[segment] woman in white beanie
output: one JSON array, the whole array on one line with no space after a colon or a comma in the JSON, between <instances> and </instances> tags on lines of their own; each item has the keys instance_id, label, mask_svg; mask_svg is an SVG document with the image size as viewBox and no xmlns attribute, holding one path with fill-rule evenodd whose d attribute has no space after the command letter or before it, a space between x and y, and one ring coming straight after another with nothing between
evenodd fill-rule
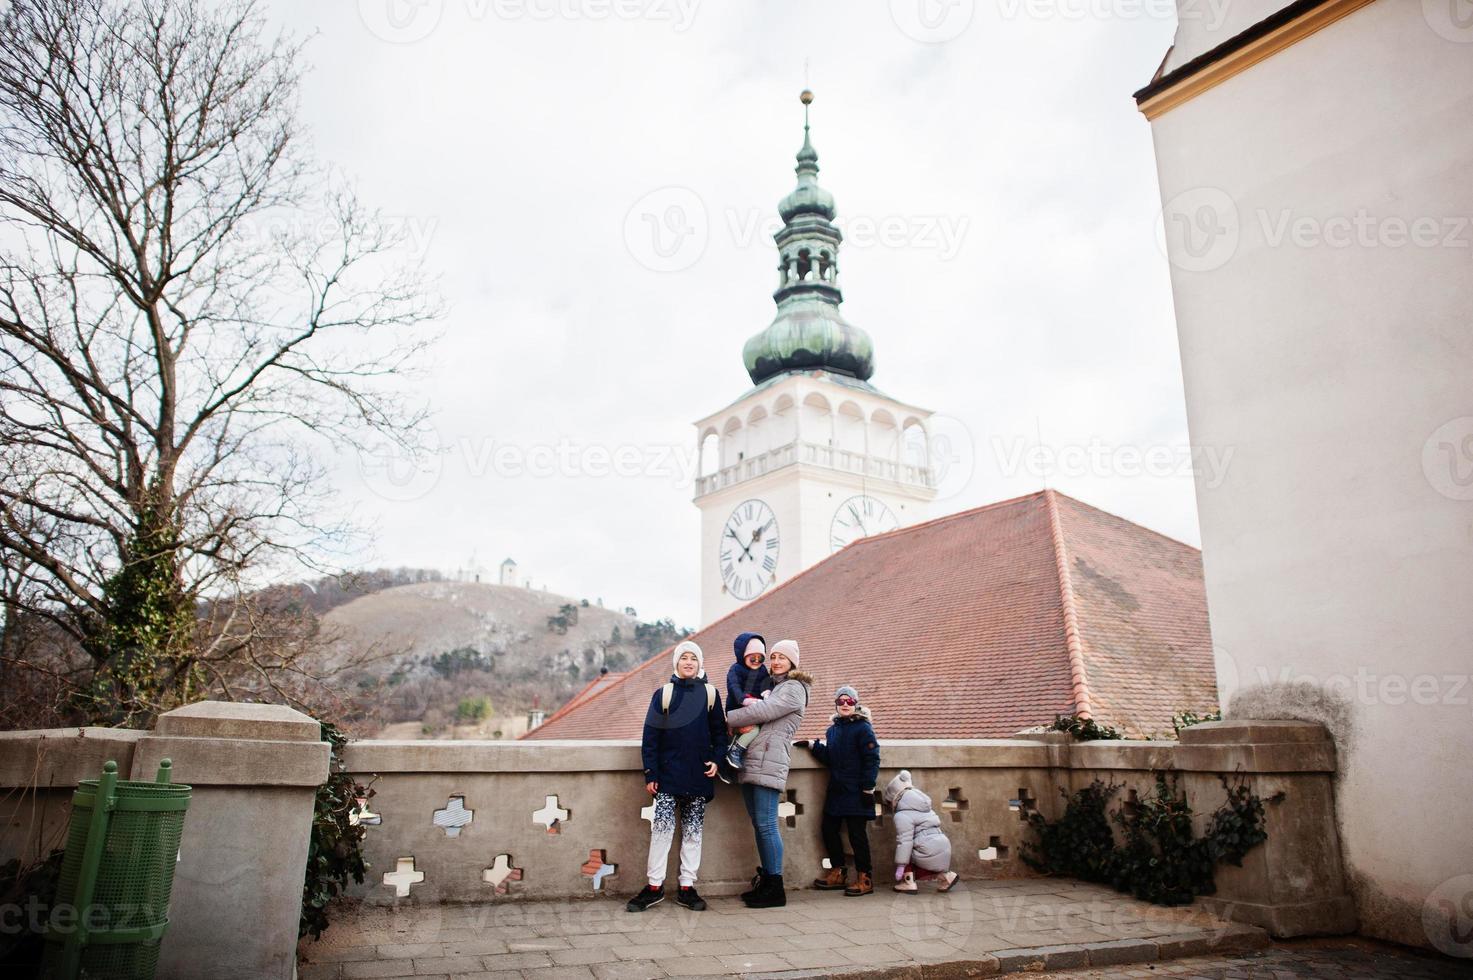
<instances>
[{"instance_id":1,"label":"woman in white beanie","mask_svg":"<svg viewBox=\"0 0 1473 980\"><path fill-rule=\"evenodd\" d=\"M713 797L717 760L724 757L727 747L727 730L724 712L715 688L705 681L702 650L694 642L684 641L673 649L673 676L652 696L643 731L642 752L646 790L655 798L647 872L647 886L625 906L630 912L642 912L664 900L663 884L679 811L682 823L678 903L697 912L707 907L694 888L701 857L703 821L706 805Z\"/></svg>"},{"instance_id":2,"label":"woman in white beanie","mask_svg":"<svg viewBox=\"0 0 1473 980\"><path fill-rule=\"evenodd\" d=\"M778 826L777 807L782 797L789 769L792 738L801 725L808 702L812 677L798 669L801 652L795 640L780 640L769 649L768 666L774 685L763 700L753 701L727 714L729 726L762 725L760 733L747 749L738 778L746 808L753 825L760 864L754 888L742 895L744 903L753 908L780 907L786 904L783 880L783 846Z\"/></svg>"}]
</instances>

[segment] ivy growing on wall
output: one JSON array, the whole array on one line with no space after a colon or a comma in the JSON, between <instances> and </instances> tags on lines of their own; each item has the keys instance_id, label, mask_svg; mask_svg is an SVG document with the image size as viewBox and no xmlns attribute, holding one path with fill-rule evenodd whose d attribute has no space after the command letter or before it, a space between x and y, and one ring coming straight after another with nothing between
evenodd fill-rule
<instances>
[{"instance_id":1,"label":"ivy growing on wall","mask_svg":"<svg viewBox=\"0 0 1473 980\"><path fill-rule=\"evenodd\" d=\"M1091 719L1072 716L1057 716L1050 730L1070 733L1076 741L1109 740L1118 740L1124 737L1120 731L1112 727L1101 725Z\"/></svg>"},{"instance_id":2,"label":"ivy growing on wall","mask_svg":"<svg viewBox=\"0 0 1473 980\"><path fill-rule=\"evenodd\" d=\"M1203 837L1193 835L1192 811L1173 774L1157 772L1153 794L1139 800L1130 800L1108 813L1108 805L1122 786L1097 780L1072 795L1061 789L1067 803L1062 818L1051 822L1035 811L1027 819L1038 840L1024 843L1023 861L1044 874L1065 875L1108 885L1142 900L1163 905L1189 904L1196 896L1215 893L1215 869L1221 861L1239 866L1247 852L1266 839L1263 801L1242 781L1233 784L1221 776L1227 799L1213 814Z\"/></svg>"},{"instance_id":3,"label":"ivy growing on wall","mask_svg":"<svg viewBox=\"0 0 1473 980\"><path fill-rule=\"evenodd\" d=\"M361 885L369 868L362 855L366 827L353 821L351 816L375 794L373 788L360 783L344 768L343 750L347 743L347 736L331 723L322 723L322 740L331 744L329 777L317 790L304 884L299 936L310 934L316 940L329 925L328 909L333 900L340 896L350 880Z\"/></svg>"}]
</instances>

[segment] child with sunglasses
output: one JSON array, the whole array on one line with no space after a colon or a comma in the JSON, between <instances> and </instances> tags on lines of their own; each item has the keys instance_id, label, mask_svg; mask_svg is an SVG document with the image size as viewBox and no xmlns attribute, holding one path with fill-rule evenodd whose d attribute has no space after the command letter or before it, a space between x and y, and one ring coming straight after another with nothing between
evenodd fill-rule
<instances>
[{"instance_id":1,"label":"child with sunglasses","mask_svg":"<svg viewBox=\"0 0 1473 980\"><path fill-rule=\"evenodd\" d=\"M736 662L729 668L726 681L727 687L726 708L728 712L741 708L749 700L761 699L773 686L773 680L764 664L766 650L763 636L754 632L741 632L733 642ZM760 726L752 725L739 729L740 735L731 741L723 766L718 774L722 781L729 784L734 781L735 772L741 768L746 749L760 732Z\"/></svg>"},{"instance_id":2,"label":"child with sunglasses","mask_svg":"<svg viewBox=\"0 0 1473 980\"><path fill-rule=\"evenodd\" d=\"M859 703L859 694L853 686L845 685L836 690L835 712L825 738L809 743L805 740L795 743L809 746L819 761L829 768L829 778L821 829L830 864L828 873L813 882L813 887L824 890L843 890L847 896L861 896L873 893L872 865L868 836L868 823L875 818L874 790L880 767L880 753L869 710ZM856 879L851 883L847 880L845 854L840 830L846 830L856 869Z\"/></svg>"}]
</instances>

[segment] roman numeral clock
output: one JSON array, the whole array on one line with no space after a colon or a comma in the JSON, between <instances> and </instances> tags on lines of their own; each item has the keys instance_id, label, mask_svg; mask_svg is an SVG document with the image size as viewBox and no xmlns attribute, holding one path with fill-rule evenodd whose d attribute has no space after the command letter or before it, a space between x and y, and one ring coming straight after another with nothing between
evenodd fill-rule
<instances>
[{"instance_id":1,"label":"roman numeral clock","mask_svg":"<svg viewBox=\"0 0 1473 980\"><path fill-rule=\"evenodd\" d=\"M882 501L867 494L860 494L850 498L840 505L832 518L830 532L830 550L836 552L861 538L893 530L900 526L899 520L891 509Z\"/></svg>"},{"instance_id":2,"label":"roman numeral clock","mask_svg":"<svg viewBox=\"0 0 1473 980\"><path fill-rule=\"evenodd\" d=\"M719 554L720 573L723 586L730 595L743 602L753 599L774 582L781 551L780 530L772 509L761 500L749 499L738 505L728 518L723 528Z\"/></svg>"},{"instance_id":3,"label":"roman numeral clock","mask_svg":"<svg viewBox=\"0 0 1473 980\"><path fill-rule=\"evenodd\" d=\"M701 626L708 624L763 596L794 575L867 536L920 521L937 492L927 433L931 413L893 398L871 385L875 354L869 334L845 320L840 308L839 248L842 240L832 195L818 184L818 157L810 140L807 107L813 95L804 91L804 142L797 156L797 187L777 205L784 226L774 234L778 255L775 317L769 326L746 341L742 359L753 386L732 403L696 423L700 453L694 500L701 512ZM738 623L733 629L760 628L764 623Z\"/></svg>"}]
</instances>

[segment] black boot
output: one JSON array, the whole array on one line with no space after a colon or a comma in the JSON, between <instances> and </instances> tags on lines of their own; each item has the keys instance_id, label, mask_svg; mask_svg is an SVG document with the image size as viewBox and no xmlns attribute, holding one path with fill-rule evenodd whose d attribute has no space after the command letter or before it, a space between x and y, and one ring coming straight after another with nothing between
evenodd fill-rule
<instances>
[{"instance_id":1,"label":"black boot","mask_svg":"<svg viewBox=\"0 0 1473 980\"><path fill-rule=\"evenodd\" d=\"M763 886L751 900L746 901L747 906L751 908L767 908L784 907L786 903L785 892L782 875L769 875L764 878Z\"/></svg>"},{"instance_id":2,"label":"black boot","mask_svg":"<svg viewBox=\"0 0 1473 980\"><path fill-rule=\"evenodd\" d=\"M753 888L741 894L741 898L743 902L747 902L759 893L762 889L767 876L759 866L751 882Z\"/></svg>"}]
</instances>

